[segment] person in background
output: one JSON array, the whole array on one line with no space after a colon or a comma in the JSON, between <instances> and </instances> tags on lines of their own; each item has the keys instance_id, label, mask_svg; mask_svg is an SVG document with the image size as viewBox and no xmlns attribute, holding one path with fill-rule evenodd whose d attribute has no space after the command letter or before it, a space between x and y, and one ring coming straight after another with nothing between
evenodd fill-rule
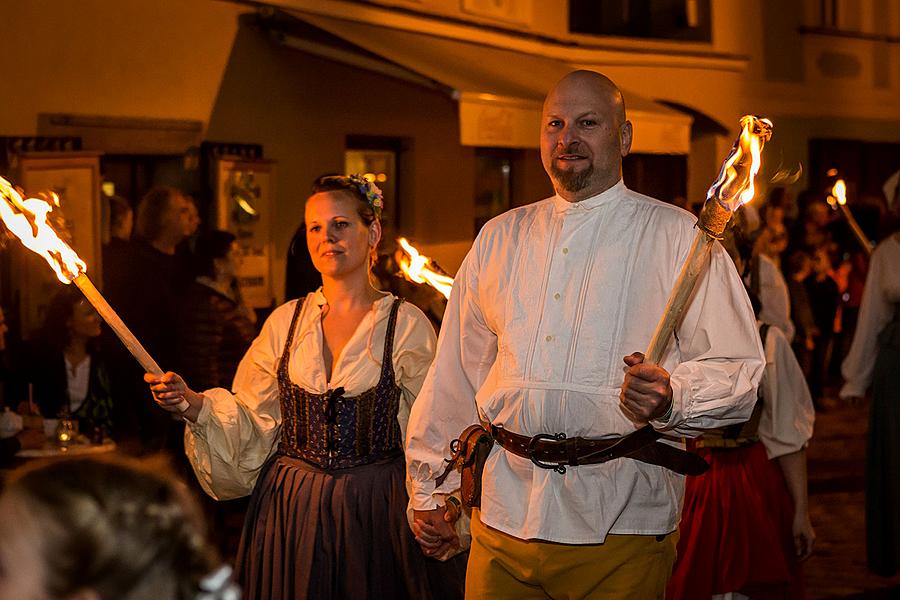
<instances>
[{"instance_id":1,"label":"person in background","mask_svg":"<svg viewBox=\"0 0 900 600\"><path fill-rule=\"evenodd\" d=\"M179 263L185 259L176 256L176 247L194 231L195 224L189 200L179 190L168 187L154 187L141 199L136 212L134 237L128 250L128 263L114 277L104 291L109 302L160 366L165 369L176 365L176 333L173 325L177 321L179 297L176 288L179 273L188 270ZM114 340L110 333L108 345L114 389L129 401L116 403L115 427L128 450L136 453L177 449L183 427L155 408L145 386L141 385L142 368L121 344Z\"/></svg>"},{"instance_id":2,"label":"person in background","mask_svg":"<svg viewBox=\"0 0 900 600\"><path fill-rule=\"evenodd\" d=\"M240 251L234 235L226 231L214 230L199 235L194 244L194 252L191 258L192 278L179 305L177 329L177 362L186 378L202 389L218 387L230 388L240 361L256 335L255 313L243 304L236 276L241 260ZM213 526L212 537L226 557L233 557L237 549L246 501L217 502L205 495L201 502ZM172 441L180 453L174 461L180 473L190 477L191 469L184 453L183 441Z\"/></svg>"},{"instance_id":3,"label":"person in background","mask_svg":"<svg viewBox=\"0 0 900 600\"><path fill-rule=\"evenodd\" d=\"M197 240L193 259L195 279L190 285L179 308L178 330L178 364L182 370L184 377L202 389L217 387L230 387L239 363L255 336L255 314L242 303L237 283L236 274L240 264L240 249L233 234L218 229L200 235Z\"/></svg>"},{"instance_id":4,"label":"person in background","mask_svg":"<svg viewBox=\"0 0 900 600\"><path fill-rule=\"evenodd\" d=\"M850 351L842 366L845 382L839 393L840 398L857 402L871 389L866 458L866 525L867 561L870 570L884 577L894 576L900 569L900 387L897 382L900 369L900 251L900 229L878 244L871 258L856 329ZM899 172L892 179L892 186L885 185L885 192L896 224L900 222L900 189Z\"/></svg>"},{"instance_id":5,"label":"person in background","mask_svg":"<svg viewBox=\"0 0 900 600\"><path fill-rule=\"evenodd\" d=\"M188 227L188 236L189 238L196 235L202 222L195 198L189 196L185 196L188 203L188 218L189 222Z\"/></svg>"},{"instance_id":6,"label":"person in background","mask_svg":"<svg viewBox=\"0 0 900 600\"><path fill-rule=\"evenodd\" d=\"M5 437L0 437L0 466L7 464L14 456L18 452L23 449L33 449L41 447L46 442L42 430L26 428ZM0 307L0 393L0 411L13 409L12 403L15 399L6 394L9 390L8 386L12 375L8 367L7 341L6 336L9 330L2 307Z\"/></svg>"},{"instance_id":7,"label":"person in background","mask_svg":"<svg viewBox=\"0 0 900 600\"><path fill-rule=\"evenodd\" d=\"M795 336L795 327L791 317L791 306L788 286L780 267L780 256L787 245L787 235L784 226L776 223L770 226L766 225L758 236L744 274L744 280L751 292L756 295L762 305L760 319L778 327L790 341Z\"/></svg>"},{"instance_id":8,"label":"person in background","mask_svg":"<svg viewBox=\"0 0 900 600\"><path fill-rule=\"evenodd\" d=\"M382 231L379 218L383 201L379 189L358 175L319 177L305 206L306 246L323 283L318 290L281 306L271 314L239 366L232 386L195 393L180 375L170 372L162 378L144 375L161 407L188 420L184 444L196 475L209 496L222 500L252 494L236 567L248 599L420 599L461 597L466 557L460 555L444 564L422 555L407 523L403 441L408 415L433 357L435 333L422 311L372 286L371 268ZM176 404L184 399L191 407L179 414Z\"/></svg>"},{"instance_id":9,"label":"person in background","mask_svg":"<svg viewBox=\"0 0 900 600\"><path fill-rule=\"evenodd\" d=\"M175 250L176 264L175 283L178 288L191 285L195 277L193 259L198 238L198 232L202 222L196 201L192 196L184 195L187 205L187 228L186 237L177 244Z\"/></svg>"},{"instance_id":10,"label":"person in background","mask_svg":"<svg viewBox=\"0 0 900 600\"><path fill-rule=\"evenodd\" d=\"M104 290L110 286L111 282L115 282L128 267L129 261L130 242L133 229L134 213L129 202L120 196L105 196L109 209L109 240L102 248L102 269Z\"/></svg>"},{"instance_id":11,"label":"person in background","mask_svg":"<svg viewBox=\"0 0 900 600\"><path fill-rule=\"evenodd\" d=\"M809 382L812 362L812 353L815 347L815 342L818 332L805 282L812 273L812 259L805 250L795 250L790 256L787 263L788 269L787 283L790 299L791 313L794 317L796 331L792 347L806 379Z\"/></svg>"},{"instance_id":12,"label":"person in background","mask_svg":"<svg viewBox=\"0 0 900 600\"><path fill-rule=\"evenodd\" d=\"M69 415L78 420L80 432L89 438L98 441L113 434L112 416L113 410L113 397L108 368L100 346L102 320L94 308L84 297L79 289L73 286L62 286L50 301L43 321L31 346L27 368L27 381L33 385L34 401L44 418L57 418L61 415Z\"/></svg>"},{"instance_id":13,"label":"person in background","mask_svg":"<svg viewBox=\"0 0 900 600\"><path fill-rule=\"evenodd\" d=\"M138 462L116 456L63 458L32 464L12 472L0 500L0 600L50 599L89 600L240 600L240 592L230 580L230 568L221 564L207 540L202 515L184 486L160 460Z\"/></svg>"},{"instance_id":14,"label":"person in background","mask_svg":"<svg viewBox=\"0 0 900 600\"><path fill-rule=\"evenodd\" d=\"M762 211L762 225L760 233L757 237L754 249L754 254L766 254L782 271L782 257L789 244L789 237L787 227L785 223L785 208L788 203L786 190L782 187L776 187L768 195Z\"/></svg>"},{"instance_id":15,"label":"person in background","mask_svg":"<svg viewBox=\"0 0 900 600\"><path fill-rule=\"evenodd\" d=\"M718 598L731 593L731 598L782 599L800 600L804 594L800 563L811 555L815 538L808 511L806 447L812 436L815 414L809 390L786 336L776 327L758 320L759 331L766 355L766 365L753 414L747 422L706 432L692 444L710 465L710 470L700 476L687 478L675 568L665 598L687 600ZM758 316L761 304L751 291L750 296Z\"/></svg>"},{"instance_id":16,"label":"person in background","mask_svg":"<svg viewBox=\"0 0 900 600\"><path fill-rule=\"evenodd\" d=\"M804 281L816 329L811 360L809 387L817 410L825 410L824 396L830 355L834 334L835 319L840 299L839 289L831 274L833 268L827 247L823 244L814 249L811 260L812 272Z\"/></svg>"},{"instance_id":17,"label":"person in background","mask_svg":"<svg viewBox=\"0 0 900 600\"><path fill-rule=\"evenodd\" d=\"M844 275L844 282L839 309L840 330L835 338L834 349L829 367L831 372L836 376L840 376L840 365L849 353L858 320L864 286L866 281L869 262L869 256L857 245L845 253L840 269Z\"/></svg>"},{"instance_id":18,"label":"person in background","mask_svg":"<svg viewBox=\"0 0 900 600\"><path fill-rule=\"evenodd\" d=\"M795 240L793 235L791 241L802 247L808 248L827 247L832 243L832 233L830 229L833 219L829 207L823 202L812 201L806 206L805 217L801 223Z\"/></svg>"}]
</instances>

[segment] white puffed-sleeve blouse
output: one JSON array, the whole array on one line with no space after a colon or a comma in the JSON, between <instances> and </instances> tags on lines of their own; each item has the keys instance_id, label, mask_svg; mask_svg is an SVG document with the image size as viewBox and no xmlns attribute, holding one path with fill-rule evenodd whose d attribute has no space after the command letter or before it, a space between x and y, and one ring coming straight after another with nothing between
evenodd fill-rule
<instances>
[{"instance_id":1,"label":"white puffed-sleeve blouse","mask_svg":"<svg viewBox=\"0 0 900 600\"><path fill-rule=\"evenodd\" d=\"M277 377L277 371L298 299L278 307L271 315L239 365L231 390L216 388L204 391L205 401L196 423L189 423L185 433L186 453L203 488L210 496L221 500L245 496L251 492L262 466L277 449L282 422ZM346 397L355 396L375 386L380 376L387 325L394 296L388 294L374 303L370 312L365 316L333 365L331 380L327 380L323 357L322 311L327 301L321 289L306 296L291 344L288 372L291 381L312 393L320 394L339 387L344 387ZM436 339L432 324L419 309L408 303L402 303L399 308L394 337L393 360L396 381L403 391L397 418L404 437L411 407L420 389L433 357Z\"/></svg>"}]
</instances>

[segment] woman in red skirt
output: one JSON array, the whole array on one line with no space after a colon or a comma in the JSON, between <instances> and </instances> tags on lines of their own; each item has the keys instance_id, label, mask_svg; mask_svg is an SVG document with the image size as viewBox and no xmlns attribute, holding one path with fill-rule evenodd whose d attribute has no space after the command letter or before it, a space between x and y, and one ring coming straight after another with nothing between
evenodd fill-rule
<instances>
[{"instance_id":1,"label":"woman in red skirt","mask_svg":"<svg viewBox=\"0 0 900 600\"><path fill-rule=\"evenodd\" d=\"M708 473L687 479L678 548L678 558L667 591L667 598L678 600L699 600L717 597L795 600L804 596L799 563L810 555L815 537L808 514L805 446L812 435L814 416L812 401L801 370L783 333L774 326L762 325L760 329L767 358L756 409L747 423L708 432L696 442L697 451L711 464Z\"/></svg>"}]
</instances>

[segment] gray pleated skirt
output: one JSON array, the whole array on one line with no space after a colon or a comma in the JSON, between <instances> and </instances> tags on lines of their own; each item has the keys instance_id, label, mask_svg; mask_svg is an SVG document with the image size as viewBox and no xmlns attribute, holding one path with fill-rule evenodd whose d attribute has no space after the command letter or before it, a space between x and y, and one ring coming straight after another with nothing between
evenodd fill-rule
<instances>
[{"instance_id":1,"label":"gray pleated skirt","mask_svg":"<svg viewBox=\"0 0 900 600\"><path fill-rule=\"evenodd\" d=\"M325 471L298 459L277 454L263 469L250 502L237 559L237 572L247 600L424 599L461 599L463 595L466 553L443 564L423 555L408 526L406 516L405 464L402 456L377 463L348 469Z\"/></svg>"},{"instance_id":2,"label":"gray pleated skirt","mask_svg":"<svg viewBox=\"0 0 900 600\"><path fill-rule=\"evenodd\" d=\"M900 370L900 307L894 319L879 335L879 350L874 367L866 455L866 496L867 563L870 570L884 577L890 577L900 572L900 388L897 375Z\"/></svg>"}]
</instances>

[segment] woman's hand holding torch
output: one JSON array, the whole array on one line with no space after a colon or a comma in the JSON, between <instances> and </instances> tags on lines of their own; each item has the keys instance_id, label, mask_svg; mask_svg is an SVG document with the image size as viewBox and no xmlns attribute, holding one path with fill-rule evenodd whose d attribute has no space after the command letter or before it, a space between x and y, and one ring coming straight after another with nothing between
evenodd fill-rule
<instances>
[{"instance_id":1,"label":"woman's hand holding torch","mask_svg":"<svg viewBox=\"0 0 900 600\"><path fill-rule=\"evenodd\" d=\"M144 380L150 385L150 389L157 404L166 411L171 412L192 422L196 422L203 405L205 397L201 394L195 392L189 388L183 378L177 374L171 371L161 375L147 372L144 376Z\"/></svg>"}]
</instances>

